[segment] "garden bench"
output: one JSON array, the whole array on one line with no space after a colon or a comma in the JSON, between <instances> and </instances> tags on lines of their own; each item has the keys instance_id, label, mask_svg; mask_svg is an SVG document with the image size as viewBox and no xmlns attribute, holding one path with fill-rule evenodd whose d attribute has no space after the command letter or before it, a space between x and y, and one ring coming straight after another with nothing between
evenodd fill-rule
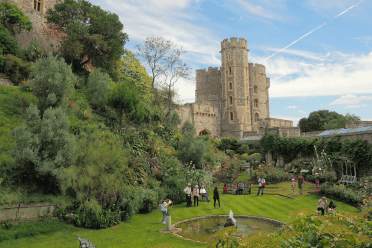
<instances>
[{"instance_id":1,"label":"garden bench","mask_svg":"<svg viewBox=\"0 0 372 248\"><path fill-rule=\"evenodd\" d=\"M87 238L85 235L81 235L81 236L78 234L77 233L78 239L80 242L80 248L98 248L92 244Z\"/></svg>"}]
</instances>

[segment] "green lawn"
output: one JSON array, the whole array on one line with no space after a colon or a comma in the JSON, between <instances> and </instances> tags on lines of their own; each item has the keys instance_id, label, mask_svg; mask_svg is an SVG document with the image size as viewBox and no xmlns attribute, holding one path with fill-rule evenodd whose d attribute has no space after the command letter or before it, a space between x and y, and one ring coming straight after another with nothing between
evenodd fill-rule
<instances>
[{"instance_id":1,"label":"green lawn","mask_svg":"<svg viewBox=\"0 0 372 248\"><path fill-rule=\"evenodd\" d=\"M42 248L47 247L78 247L79 243L76 234L85 235L98 247L150 247L159 244L167 244L173 247L200 247L206 245L190 241L186 241L171 234L163 234L158 231L166 226L161 224L162 213L159 209L149 214L145 214L137 215L115 227L104 230L92 230L79 228L75 228L52 234L38 236L30 238L23 238L11 241L7 241L0 243L0 247L27 247L34 248L38 247ZM293 218L288 218L289 214L298 209L307 208L315 210L319 197L312 194L297 195L295 199L289 199L281 196L273 195L256 196L255 188L252 195L220 195L222 209L213 209L213 199L210 203L204 202L199 202L199 207L186 208L185 203L174 206L170 208L172 215L172 223L193 217L209 215L228 215L231 208L234 214L266 217L289 223L293 221ZM339 209L348 212L358 213L358 209L340 202L335 201ZM287 189L289 184L290 190L290 183L282 183L278 185L268 185L267 192ZM212 191L213 187L209 192L209 196L213 196Z\"/></svg>"},{"instance_id":2,"label":"green lawn","mask_svg":"<svg viewBox=\"0 0 372 248\"><path fill-rule=\"evenodd\" d=\"M235 181L238 182L240 181L245 182L249 181L251 179L251 175L247 175L244 171L244 173L240 173L238 177Z\"/></svg>"}]
</instances>

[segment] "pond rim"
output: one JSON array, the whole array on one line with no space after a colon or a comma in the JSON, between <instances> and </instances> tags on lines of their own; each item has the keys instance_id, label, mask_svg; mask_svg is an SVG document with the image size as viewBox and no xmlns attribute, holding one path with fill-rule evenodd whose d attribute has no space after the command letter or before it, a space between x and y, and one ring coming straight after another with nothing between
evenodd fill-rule
<instances>
[{"instance_id":1,"label":"pond rim","mask_svg":"<svg viewBox=\"0 0 372 248\"><path fill-rule=\"evenodd\" d=\"M177 228L177 225L182 223L185 222L202 219L215 218L227 218L230 216L228 215L207 215L209 216L204 216L196 217L188 219L183 220L178 222L174 224L172 224L171 231L173 234L174 235L185 240L187 240L200 243L204 243L209 244L208 242L204 242L190 239L184 237L178 234L182 233L182 229L181 228ZM287 225L287 223L273 219L268 218L264 217L253 216L243 215L233 215L234 217L250 219L262 220L273 223L279 224L282 226Z\"/></svg>"}]
</instances>

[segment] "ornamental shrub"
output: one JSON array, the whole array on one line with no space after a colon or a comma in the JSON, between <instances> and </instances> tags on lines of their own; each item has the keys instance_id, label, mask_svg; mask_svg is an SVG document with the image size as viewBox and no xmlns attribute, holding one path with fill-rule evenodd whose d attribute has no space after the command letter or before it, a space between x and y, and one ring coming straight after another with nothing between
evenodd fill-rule
<instances>
[{"instance_id":1,"label":"ornamental shrub","mask_svg":"<svg viewBox=\"0 0 372 248\"><path fill-rule=\"evenodd\" d=\"M104 106L106 101L105 98L106 94L111 91L110 80L109 75L103 72L101 68L98 68L98 69L90 73L87 82L86 89L88 93L89 98L89 102L93 105L99 107L103 107L103 104Z\"/></svg>"},{"instance_id":2,"label":"ornamental shrub","mask_svg":"<svg viewBox=\"0 0 372 248\"><path fill-rule=\"evenodd\" d=\"M185 201L185 194L183 190L187 187L187 183L185 181L174 176L172 176L170 177L165 179L163 183L164 183L164 187L167 195L166 196L167 199L171 199L175 205L176 204L181 203ZM194 186L196 185L192 185L192 189Z\"/></svg>"},{"instance_id":3,"label":"ornamental shrub","mask_svg":"<svg viewBox=\"0 0 372 248\"><path fill-rule=\"evenodd\" d=\"M32 64L23 60L22 59L10 54L5 55L6 58L5 69L6 74L8 75L14 85L18 86L22 81L27 80L31 72L31 66Z\"/></svg>"},{"instance_id":4,"label":"ornamental shrub","mask_svg":"<svg viewBox=\"0 0 372 248\"><path fill-rule=\"evenodd\" d=\"M253 179L257 180L261 177L263 178L268 182L273 183L291 180L294 176L293 174L287 172L282 168L278 167L274 167L274 166L270 164L266 165L267 164L263 164L257 169L253 170L252 180Z\"/></svg>"}]
</instances>

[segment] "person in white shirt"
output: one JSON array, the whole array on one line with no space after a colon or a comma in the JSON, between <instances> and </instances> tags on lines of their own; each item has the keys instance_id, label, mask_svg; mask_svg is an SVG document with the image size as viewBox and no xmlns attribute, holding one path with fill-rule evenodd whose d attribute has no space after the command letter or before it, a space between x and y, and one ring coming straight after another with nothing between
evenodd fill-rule
<instances>
[{"instance_id":1,"label":"person in white shirt","mask_svg":"<svg viewBox=\"0 0 372 248\"><path fill-rule=\"evenodd\" d=\"M191 192L192 194L191 190L192 192L191 188L191 184L189 182L187 186L184 190L185 194L186 192L186 196L187 206L188 208L191 207Z\"/></svg>"},{"instance_id":2,"label":"person in white shirt","mask_svg":"<svg viewBox=\"0 0 372 248\"><path fill-rule=\"evenodd\" d=\"M163 202L161 205L161 210L163 214L162 223L162 224L166 224L166 220L165 217L168 210L167 209L168 204L169 206L169 202L165 201L167 200L165 198Z\"/></svg>"},{"instance_id":3,"label":"person in white shirt","mask_svg":"<svg viewBox=\"0 0 372 248\"><path fill-rule=\"evenodd\" d=\"M260 192L261 189L262 191L262 197L264 193L264 188L266 183L264 178L259 178L258 183L259 183L259 187L257 195L258 196Z\"/></svg>"},{"instance_id":4,"label":"person in white shirt","mask_svg":"<svg viewBox=\"0 0 372 248\"><path fill-rule=\"evenodd\" d=\"M202 197L202 202L205 196L206 199L206 195L207 193L205 189L204 185L202 185L200 191L201 192L199 192Z\"/></svg>"}]
</instances>

